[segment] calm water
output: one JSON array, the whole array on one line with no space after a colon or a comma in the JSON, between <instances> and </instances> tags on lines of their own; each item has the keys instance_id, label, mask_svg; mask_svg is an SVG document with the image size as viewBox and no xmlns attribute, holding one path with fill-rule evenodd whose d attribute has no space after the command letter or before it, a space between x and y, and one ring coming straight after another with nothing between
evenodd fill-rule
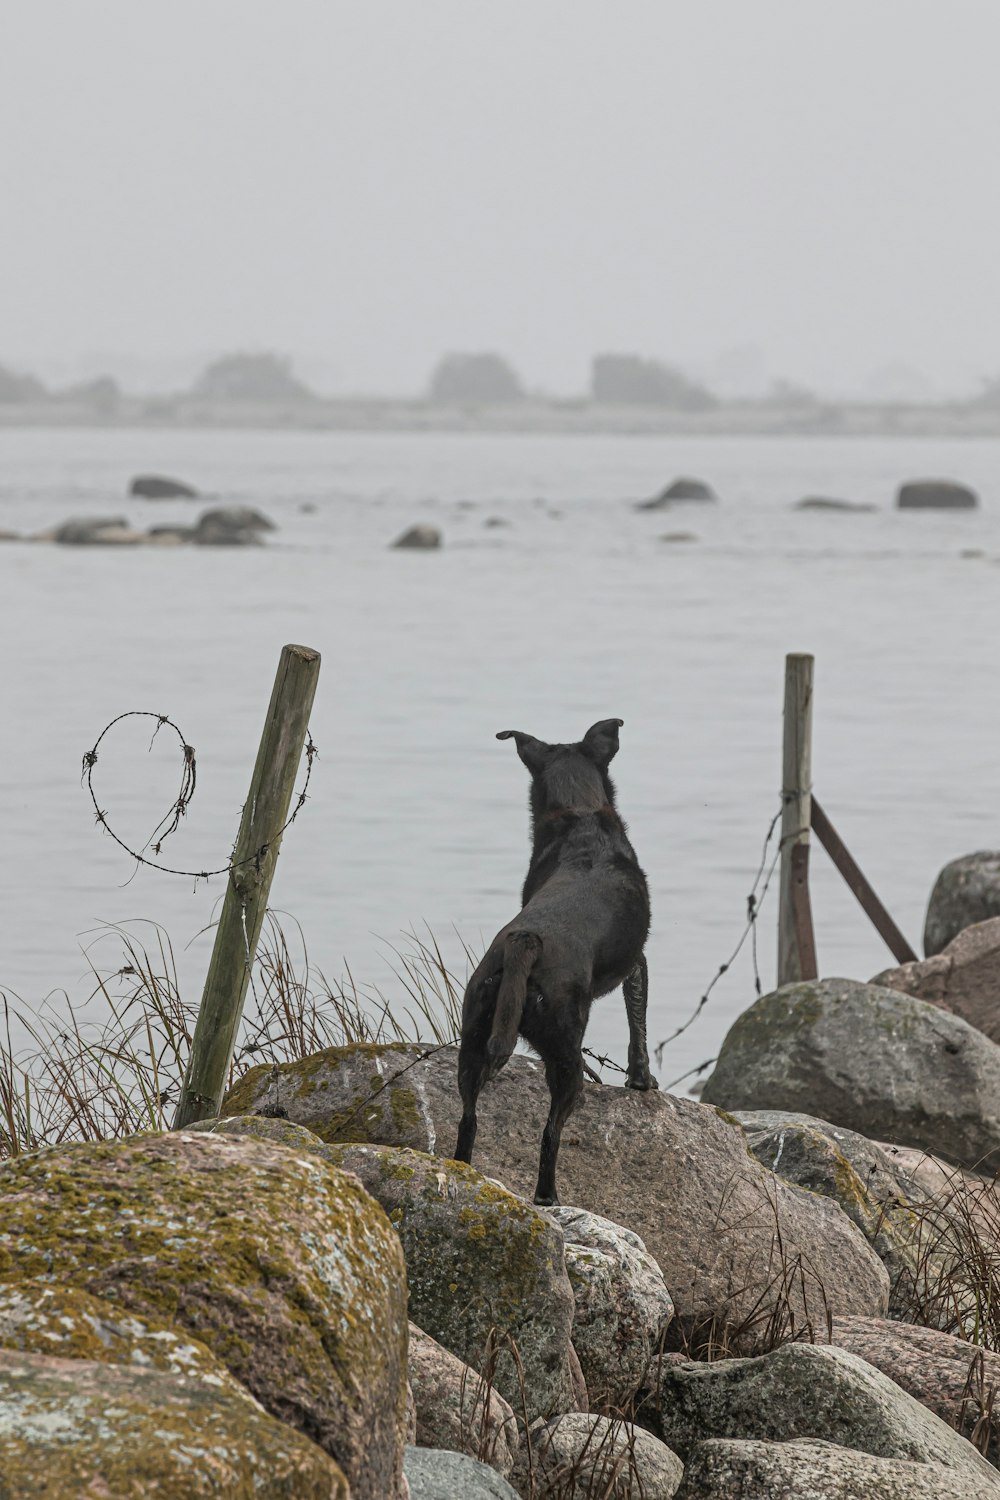
<instances>
[{"instance_id":1,"label":"calm water","mask_svg":"<svg viewBox=\"0 0 1000 1500\"><path fill-rule=\"evenodd\" d=\"M612 775L652 892L650 1035L656 1041L681 1022L735 942L779 787L783 658L789 650L817 654L813 768L818 795L913 945L919 946L926 900L940 864L962 852L999 845L1000 443L993 441L763 439L29 430L0 432L0 527L32 531L74 514L120 514L137 524L188 518L198 505L124 500L128 477L143 469L175 474L228 501L260 504L280 525L266 549L79 549L9 544L0 547L5 623L1 755L5 856L0 866L0 985L35 1007L54 989L80 1001L92 988L82 950L98 922L159 921L179 951L184 987L196 996L210 949L203 928L223 887L139 870L96 827L80 778L80 759L112 717L130 708L170 714L198 750L198 793L182 829L166 847L169 862L195 868L223 864L234 836L280 649L289 640L320 649L324 661L312 727L320 751L310 803L285 841L271 900L301 922L315 967L391 987L384 944L426 923L464 973L459 936L476 949L513 913L527 859L527 773L495 732L512 726L549 739L574 739L599 717L626 721ZM126 839L145 840L178 791L177 744L127 726L106 746L95 775L100 803ZM814 855L814 905L821 970L865 979L891 960L820 851ZM754 996L747 949L692 1029L672 1045L660 1071L665 1083L713 1055L730 1021ZM971 482L985 502L977 514L897 515L890 506L899 480L938 473ZM684 472L708 478L723 502L640 515L629 505ZM627 1035L619 996L595 1005L588 1043L622 1059ZM390 552L386 544L415 519L440 525L447 543L440 553ZM877 503L876 514L792 513L794 500L817 492ZM765 988L774 981L775 891L762 914L758 959ZM662 542L669 531L693 531L697 541ZM119 949L103 943L97 958L112 967Z\"/></svg>"}]
</instances>

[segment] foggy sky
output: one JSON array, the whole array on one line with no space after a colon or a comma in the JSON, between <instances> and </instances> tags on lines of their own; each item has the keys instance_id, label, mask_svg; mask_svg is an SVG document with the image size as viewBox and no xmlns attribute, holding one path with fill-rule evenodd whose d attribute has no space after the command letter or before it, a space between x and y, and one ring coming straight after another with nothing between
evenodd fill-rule
<instances>
[{"instance_id":1,"label":"foggy sky","mask_svg":"<svg viewBox=\"0 0 1000 1500\"><path fill-rule=\"evenodd\" d=\"M990 0L479 0L2 0L0 25L0 362L88 368L133 354L166 373L230 348L276 347L329 389L413 390L443 349L500 348L533 387L582 389L593 351L631 349L708 370L724 351L755 346L771 374L793 376L825 389L850 388L891 359L918 365L939 389L975 388L979 377L1000 373L997 55L1000 7Z\"/></svg>"}]
</instances>

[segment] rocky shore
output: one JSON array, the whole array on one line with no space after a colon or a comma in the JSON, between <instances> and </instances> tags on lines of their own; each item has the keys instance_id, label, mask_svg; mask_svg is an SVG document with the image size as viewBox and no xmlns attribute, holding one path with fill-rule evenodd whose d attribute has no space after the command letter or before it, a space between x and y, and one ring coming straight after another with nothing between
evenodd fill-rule
<instances>
[{"instance_id":1,"label":"rocky shore","mask_svg":"<svg viewBox=\"0 0 1000 1500\"><path fill-rule=\"evenodd\" d=\"M152 397L121 397L111 406L68 397L35 402L0 402L0 427L205 428L404 432L629 433L712 435L884 435L995 436L1000 434L1000 410L995 405L970 403L886 403L814 400L803 404L770 401L720 401L704 410L596 402L581 398L532 398L500 403L447 403L418 399L366 397L310 398L287 401L227 400L165 395Z\"/></svg>"},{"instance_id":2,"label":"rocky shore","mask_svg":"<svg viewBox=\"0 0 1000 1500\"><path fill-rule=\"evenodd\" d=\"M10 1158L0 1168L0 1494L7 1500L31 1496L353 1497L357 1500L632 1497L654 1500L981 1500L1000 1495L1000 1198L993 1173L1000 1162L1000 916L961 930L941 954L862 983L840 978L787 986L755 1002L732 1027L700 1100L589 1084L564 1136L560 1165L564 1206L541 1210L529 1200L548 1093L539 1065L517 1055L482 1096L475 1168L450 1161L459 1112L452 1045L354 1045L248 1071L226 1097L222 1115L181 1132L54 1147Z\"/></svg>"}]
</instances>

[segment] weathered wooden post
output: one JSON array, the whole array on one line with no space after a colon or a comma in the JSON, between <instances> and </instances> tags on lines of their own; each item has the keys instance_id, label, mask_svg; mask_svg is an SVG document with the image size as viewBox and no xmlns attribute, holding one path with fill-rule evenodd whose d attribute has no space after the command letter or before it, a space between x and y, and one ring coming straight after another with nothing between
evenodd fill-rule
<instances>
[{"instance_id":1,"label":"weathered wooden post","mask_svg":"<svg viewBox=\"0 0 1000 1500\"><path fill-rule=\"evenodd\" d=\"M811 818L811 748L814 657L808 653L786 655L784 700L781 845L778 935L777 985L816 977L817 971L808 886L809 833Z\"/></svg>"},{"instance_id":2,"label":"weathered wooden post","mask_svg":"<svg viewBox=\"0 0 1000 1500\"><path fill-rule=\"evenodd\" d=\"M227 1079L278 853L301 757L320 668L320 653L303 646L286 644L281 655L250 786L232 858L232 865L173 1128L178 1130L198 1119L218 1114Z\"/></svg>"}]
</instances>

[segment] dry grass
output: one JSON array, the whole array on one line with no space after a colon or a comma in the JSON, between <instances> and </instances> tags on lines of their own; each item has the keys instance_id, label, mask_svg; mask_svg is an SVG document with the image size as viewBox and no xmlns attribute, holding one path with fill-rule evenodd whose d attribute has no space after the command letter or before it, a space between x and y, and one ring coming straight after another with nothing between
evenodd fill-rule
<instances>
[{"instance_id":1,"label":"dry grass","mask_svg":"<svg viewBox=\"0 0 1000 1500\"><path fill-rule=\"evenodd\" d=\"M463 1449L491 1466L496 1456L497 1432L489 1417L497 1368L502 1358L511 1360L516 1374L519 1410L515 1412L521 1435L521 1445L515 1461L513 1481L524 1500L639 1500L644 1493L635 1450L635 1425L630 1412L601 1411L601 1420L572 1460L558 1460L550 1448L547 1424L540 1419L532 1423L528 1415L523 1364L515 1339L492 1328L488 1336L479 1374L467 1368L463 1375L460 1397L463 1428ZM467 1394L467 1383L474 1385L470 1398Z\"/></svg>"},{"instance_id":2,"label":"dry grass","mask_svg":"<svg viewBox=\"0 0 1000 1500\"><path fill-rule=\"evenodd\" d=\"M741 1257L741 1281L732 1287L723 1306L708 1319L687 1323L675 1319L666 1332L669 1350L702 1361L761 1355L790 1342L815 1342L828 1339L833 1317L821 1277L806 1257L786 1244L775 1182L762 1175L756 1200L737 1213L730 1204L736 1187L735 1179L723 1189L711 1236L713 1244L744 1246L756 1240L760 1248Z\"/></svg>"},{"instance_id":3,"label":"dry grass","mask_svg":"<svg viewBox=\"0 0 1000 1500\"><path fill-rule=\"evenodd\" d=\"M24 1151L66 1142L116 1139L141 1131L169 1128L188 1058L198 1001L181 995L174 952L168 935L154 922L137 922L100 928L85 951L93 978L93 991L81 1006L51 1001L37 1014L8 993L0 992L0 1160ZM332 983L312 967L302 931L292 919L268 912L230 1072L230 1085L257 1062L289 1062L329 1047L355 1043L427 1040L444 1043L457 1039L464 981L450 972L433 935L405 934L406 947L390 947L399 993L388 997L373 987L358 986L349 972L344 982ZM13 1035L28 1038L16 1051Z\"/></svg>"}]
</instances>

